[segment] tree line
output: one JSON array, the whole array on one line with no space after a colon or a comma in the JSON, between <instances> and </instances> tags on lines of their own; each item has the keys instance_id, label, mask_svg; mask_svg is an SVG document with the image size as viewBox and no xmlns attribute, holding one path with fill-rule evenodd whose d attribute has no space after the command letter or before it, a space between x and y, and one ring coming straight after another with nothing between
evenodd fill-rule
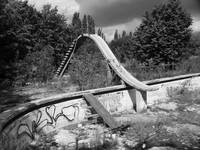
<instances>
[{"instance_id":1,"label":"tree line","mask_svg":"<svg viewBox=\"0 0 200 150\"><path fill-rule=\"evenodd\" d=\"M194 35L190 27L192 23L191 15L184 10L179 0L168 0L167 2L156 6L150 11L145 13L141 23L134 33L130 32L122 31L121 35L117 29L114 34L114 38L109 44L111 49L121 62L129 66L126 66L130 71L134 73L136 72L136 76L139 77L137 70L138 71L142 72L142 69L139 69L138 66L142 68L148 67L152 70L156 70L156 68L163 68L163 71L167 72L173 70L175 66L180 70L179 65L182 61L186 61L189 57L197 54L196 51L198 50L197 46L194 42ZM102 59L101 54L97 54L97 48L93 45L87 43L82 48L77 55L69 69L71 75L75 80L81 89L85 89L105 86L111 84L106 73L106 66ZM188 66L187 65L187 69L192 67ZM194 60L194 64L190 65L196 65ZM100 32L100 29L97 31ZM91 50L93 50L91 54Z\"/></svg>"},{"instance_id":2,"label":"tree line","mask_svg":"<svg viewBox=\"0 0 200 150\"><path fill-rule=\"evenodd\" d=\"M126 62L127 60L134 59L147 66L153 64L153 65L166 64L175 64L180 62L184 60L193 55L196 55L196 51L197 51L199 47L199 43L197 40L199 34L193 33L190 27L192 23L192 19L190 14L182 8L181 1L177 0L168 0L167 2L156 6L150 11L145 13L143 17L140 25L136 29L134 33L131 32L127 34L125 30L119 35L118 30L115 31L114 38L111 42L110 46L122 62Z\"/></svg>"},{"instance_id":3,"label":"tree line","mask_svg":"<svg viewBox=\"0 0 200 150\"><path fill-rule=\"evenodd\" d=\"M67 18L63 15L59 14L57 7L51 7L51 5L44 5L41 11L36 10L34 6L29 5L27 1L7 0L3 0L0 4L0 46L1 50L0 61L0 81L1 85L23 85L28 82L45 82L52 78L56 69L59 65L64 56L65 52L73 40L79 35L84 33L88 33L92 34L96 33L95 28L95 22L92 16L86 14L81 18L80 13L77 12L73 15L71 24L67 22ZM141 23L135 32L128 32L124 31L120 34L116 29L113 40L108 44L114 53L119 59L123 63L136 61L146 66L152 65L169 64L174 64L182 61L193 55L198 55L199 53L198 48L200 48L199 37L200 39L199 33L193 33L190 27L192 20L191 15L183 9L179 0L168 0L167 2L156 6L150 11L145 13ZM81 86L88 83L88 80L94 81L103 81L101 86L107 82L105 78L106 74L103 70L97 68L102 68L106 69L106 65L101 55L98 51L96 46L90 41L86 41L86 43L77 50L76 56L73 60L73 65L69 68L69 72L74 79L72 79ZM107 40L101 28L97 29L97 34L101 36L104 40ZM86 65L90 65L91 68L88 71ZM94 66L89 62L93 62ZM83 67L79 67L82 63Z\"/></svg>"},{"instance_id":4,"label":"tree line","mask_svg":"<svg viewBox=\"0 0 200 150\"><path fill-rule=\"evenodd\" d=\"M74 13L71 23L67 23L67 18L63 15L59 14L57 7L51 7L51 5L44 5L41 11L36 10L36 9L33 5L29 5L27 1L19 1L15 0L11 1L7 0L2 0L0 6L0 44L1 50L0 61L0 81L1 85L12 85L13 83L22 85L30 81L44 82L52 78L56 68L57 68L64 56L65 52L68 48L74 38L83 33L95 33L95 26L94 19L89 15L84 15L82 19L79 13Z\"/></svg>"}]
</instances>

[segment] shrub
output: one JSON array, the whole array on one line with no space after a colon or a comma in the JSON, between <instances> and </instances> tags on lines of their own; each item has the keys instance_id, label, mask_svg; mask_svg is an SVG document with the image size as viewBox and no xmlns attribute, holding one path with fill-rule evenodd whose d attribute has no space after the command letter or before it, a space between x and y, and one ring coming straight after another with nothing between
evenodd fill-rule
<instances>
[{"instance_id":1,"label":"shrub","mask_svg":"<svg viewBox=\"0 0 200 150\"><path fill-rule=\"evenodd\" d=\"M107 72L106 63L102 55L98 49L94 44L89 42L80 47L75 54L75 56L72 61L71 65L69 67L69 73L71 77L71 78L75 83L79 85L80 89L83 90L92 88L96 88L103 87L106 85L107 85Z\"/></svg>"}]
</instances>

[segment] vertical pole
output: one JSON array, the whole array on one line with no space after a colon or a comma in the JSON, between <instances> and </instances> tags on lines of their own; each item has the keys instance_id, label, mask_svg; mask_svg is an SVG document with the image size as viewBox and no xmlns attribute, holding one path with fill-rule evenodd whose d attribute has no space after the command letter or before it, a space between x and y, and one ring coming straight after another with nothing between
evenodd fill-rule
<instances>
[{"instance_id":1,"label":"vertical pole","mask_svg":"<svg viewBox=\"0 0 200 150\"><path fill-rule=\"evenodd\" d=\"M142 112L146 110L147 108L147 91L143 91L135 89L130 89L132 90L128 90L128 92L133 104L133 108L137 111L135 112Z\"/></svg>"},{"instance_id":2,"label":"vertical pole","mask_svg":"<svg viewBox=\"0 0 200 150\"><path fill-rule=\"evenodd\" d=\"M106 63L107 75L107 86L111 84L112 82L113 76L112 71L109 65L107 64L109 63Z\"/></svg>"}]
</instances>

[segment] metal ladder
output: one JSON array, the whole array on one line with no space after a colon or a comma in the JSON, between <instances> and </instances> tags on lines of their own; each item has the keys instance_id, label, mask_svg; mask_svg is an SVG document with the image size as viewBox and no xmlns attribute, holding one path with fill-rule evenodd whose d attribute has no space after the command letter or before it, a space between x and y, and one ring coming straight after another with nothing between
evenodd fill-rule
<instances>
[{"instance_id":1,"label":"metal ladder","mask_svg":"<svg viewBox=\"0 0 200 150\"><path fill-rule=\"evenodd\" d=\"M60 64L55 74L55 76L60 78L64 73L65 70L68 65L71 58L74 52L76 46L77 40L76 39L74 40L73 41L69 47L69 48L65 54L64 58Z\"/></svg>"}]
</instances>

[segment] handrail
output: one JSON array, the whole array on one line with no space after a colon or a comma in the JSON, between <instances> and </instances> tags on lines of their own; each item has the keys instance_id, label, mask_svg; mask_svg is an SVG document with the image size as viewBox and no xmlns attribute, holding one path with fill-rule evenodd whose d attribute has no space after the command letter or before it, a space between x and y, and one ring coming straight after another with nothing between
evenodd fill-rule
<instances>
[{"instance_id":1,"label":"handrail","mask_svg":"<svg viewBox=\"0 0 200 150\"><path fill-rule=\"evenodd\" d=\"M116 92L120 91L133 89L133 87L124 85L118 85L116 86L112 86L104 88L101 88L83 91L75 92L71 93L61 94L55 96L47 97L49 98L44 98L16 106L9 110L5 111L0 114L0 116L5 116L7 117L6 122L4 122L0 129L0 133L10 124L22 116L23 116L30 112L46 106L61 103L67 101L83 98L83 95L87 93L91 93L94 95L98 95ZM176 81L200 76L200 73L194 73L196 74L191 74L183 75L172 77L159 79L147 81L143 81L148 85L155 85L169 82L174 81ZM10 116L7 115L12 111L12 115ZM14 116L13 114L14 112Z\"/></svg>"},{"instance_id":2,"label":"handrail","mask_svg":"<svg viewBox=\"0 0 200 150\"><path fill-rule=\"evenodd\" d=\"M103 88L89 90L76 92L64 94L60 94L55 96L47 97L49 98L44 98L37 100L32 101L25 104L22 104L12 108L12 109L5 111L0 114L0 116L6 116L7 118L5 124L4 122L2 126L0 126L0 133L10 124L19 118L33 111L47 106L64 102L82 98L84 94L90 93L94 95L98 95L116 92L126 90L133 89L133 87L129 86L121 85L117 85L119 86L114 86ZM13 113L11 115L10 117L9 114L12 110ZM14 116L13 114L14 112Z\"/></svg>"}]
</instances>

